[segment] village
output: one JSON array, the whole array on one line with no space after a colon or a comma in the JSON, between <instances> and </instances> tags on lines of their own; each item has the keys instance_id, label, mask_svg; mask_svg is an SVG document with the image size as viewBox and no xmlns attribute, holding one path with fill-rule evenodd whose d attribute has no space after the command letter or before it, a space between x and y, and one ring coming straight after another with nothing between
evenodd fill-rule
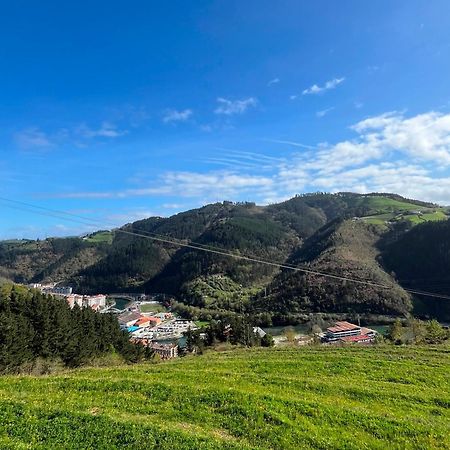
<instances>
[{"instance_id":1,"label":"village","mask_svg":"<svg viewBox=\"0 0 450 450\"><path fill-rule=\"evenodd\" d=\"M84 295L74 293L72 287L60 286L53 284L42 285L37 283L28 285L44 293L65 299L71 309L76 305L81 308L88 307L100 313L111 313L116 315L121 329L129 333L131 341L149 348L162 359L169 359L178 357L180 348L185 346L185 335L189 330L194 331L199 328L194 321L178 317L174 313L163 308L159 301L154 300L154 296L122 294L125 302L121 309L113 298L121 295L108 296L104 294ZM378 331L345 321L338 321L333 325L328 327L322 332L311 335L302 333L296 334L290 337L285 334L274 336L274 346L294 345L299 346L308 345L317 342L323 345L372 344L376 341ZM253 331L262 337L271 330L254 327Z\"/></svg>"},{"instance_id":2,"label":"village","mask_svg":"<svg viewBox=\"0 0 450 450\"><path fill-rule=\"evenodd\" d=\"M74 293L72 287L49 284L43 285L36 282L28 286L39 290L45 294L49 294L66 300L70 308L77 306L81 308L88 307L100 313L111 313L116 315L121 329L129 333L131 341L150 348L163 359L170 359L178 356L179 345L183 343L184 334L189 330L194 331L199 329L193 321L180 318L168 311L160 311L161 305L158 301L150 300L144 295L130 297L122 309L118 308L116 303L111 297L104 294L84 295Z\"/></svg>"}]
</instances>

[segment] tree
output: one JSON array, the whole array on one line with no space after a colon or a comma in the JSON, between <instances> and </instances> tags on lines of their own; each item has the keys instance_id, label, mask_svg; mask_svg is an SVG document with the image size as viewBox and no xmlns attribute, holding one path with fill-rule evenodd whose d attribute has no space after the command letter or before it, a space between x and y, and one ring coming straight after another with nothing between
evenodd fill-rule
<instances>
[{"instance_id":1,"label":"tree","mask_svg":"<svg viewBox=\"0 0 450 450\"><path fill-rule=\"evenodd\" d=\"M404 330L401 322L400 319L396 319L396 321L391 326L389 330L388 335L389 338L393 343L398 345L403 343Z\"/></svg>"},{"instance_id":2,"label":"tree","mask_svg":"<svg viewBox=\"0 0 450 450\"><path fill-rule=\"evenodd\" d=\"M273 347L275 343L272 335L268 333L266 333L261 339L261 346L264 347Z\"/></svg>"},{"instance_id":3,"label":"tree","mask_svg":"<svg viewBox=\"0 0 450 450\"><path fill-rule=\"evenodd\" d=\"M425 339L426 342L432 344L439 344L443 342L447 338L447 334L443 327L436 320L432 320L427 322L425 326L426 330L426 334Z\"/></svg>"},{"instance_id":4,"label":"tree","mask_svg":"<svg viewBox=\"0 0 450 450\"><path fill-rule=\"evenodd\" d=\"M419 344L425 342L426 330L425 323L417 319L411 319L408 323L408 327L407 338L409 343Z\"/></svg>"},{"instance_id":5,"label":"tree","mask_svg":"<svg viewBox=\"0 0 450 450\"><path fill-rule=\"evenodd\" d=\"M292 327L286 327L283 331L282 333L283 335L289 343L293 343L295 341L296 333L294 328Z\"/></svg>"}]
</instances>

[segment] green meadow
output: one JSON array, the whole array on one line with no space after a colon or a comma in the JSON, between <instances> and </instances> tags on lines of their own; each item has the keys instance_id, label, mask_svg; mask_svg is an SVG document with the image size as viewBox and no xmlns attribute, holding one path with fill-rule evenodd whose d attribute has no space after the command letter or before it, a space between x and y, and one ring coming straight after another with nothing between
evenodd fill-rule
<instances>
[{"instance_id":1,"label":"green meadow","mask_svg":"<svg viewBox=\"0 0 450 450\"><path fill-rule=\"evenodd\" d=\"M367 348L356 347L336 348L257 349L209 352L201 356L192 356L158 364L83 369L39 377L23 376L5 376L0 378L0 448L75 449L223 449L437 449L450 448L450 347L379 346Z\"/></svg>"}]
</instances>

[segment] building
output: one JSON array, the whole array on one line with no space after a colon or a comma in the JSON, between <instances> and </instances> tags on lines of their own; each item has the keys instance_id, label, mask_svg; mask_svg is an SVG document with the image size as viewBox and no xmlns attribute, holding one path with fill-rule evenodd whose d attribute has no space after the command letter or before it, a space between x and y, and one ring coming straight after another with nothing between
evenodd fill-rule
<instances>
[{"instance_id":1,"label":"building","mask_svg":"<svg viewBox=\"0 0 450 450\"><path fill-rule=\"evenodd\" d=\"M147 317L142 317L136 321L134 325L140 328L148 327L151 326L151 319Z\"/></svg>"},{"instance_id":2,"label":"building","mask_svg":"<svg viewBox=\"0 0 450 450\"><path fill-rule=\"evenodd\" d=\"M51 291L52 294L61 295L65 296L68 295L72 294L73 289L70 287L61 286L59 287L53 287Z\"/></svg>"},{"instance_id":3,"label":"building","mask_svg":"<svg viewBox=\"0 0 450 450\"><path fill-rule=\"evenodd\" d=\"M84 298L83 302L84 306L91 307L95 306L104 307L106 306L106 295L100 294L96 294L98 295L88 296L84 296Z\"/></svg>"},{"instance_id":4,"label":"building","mask_svg":"<svg viewBox=\"0 0 450 450\"><path fill-rule=\"evenodd\" d=\"M261 338L262 338L267 334L262 328L258 327L253 327L253 333L257 335Z\"/></svg>"},{"instance_id":5,"label":"building","mask_svg":"<svg viewBox=\"0 0 450 450\"><path fill-rule=\"evenodd\" d=\"M106 295L102 294L96 294L98 295L91 296L91 301L95 302L93 303L101 307L105 307L106 305Z\"/></svg>"},{"instance_id":6,"label":"building","mask_svg":"<svg viewBox=\"0 0 450 450\"><path fill-rule=\"evenodd\" d=\"M122 328L128 328L135 324L141 317L141 316L139 312L127 312L120 315L119 314L118 321Z\"/></svg>"},{"instance_id":7,"label":"building","mask_svg":"<svg viewBox=\"0 0 450 450\"><path fill-rule=\"evenodd\" d=\"M153 327L157 326L162 322L161 318L152 316L147 316L147 318L149 321L149 326Z\"/></svg>"},{"instance_id":8,"label":"building","mask_svg":"<svg viewBox=\"0 0 450 450\"><path fill-rule=\"evenodd\" d=\"M80 307L84 306L83 305L83 296L81 295L75 294L71 294L67 296L66 295L66 300L71 308L72 308L76 305L78 305Z\"/></svg>"},{"instance_id":9,"label":"building","mask_svg":"<svg viewBox=\"0 0 450 450\"><path fill-rule=\"evenodd\" d=\"M374 343L377 332L374 330L356 325L345 321L339 321L334 326L327 328L326 333L322 336L324 342L331 343Z\"/></svg>"},{"instance_id":10,"label":"building","mask_svg":"<svg viewBox=\"0 0 450 450\"><path fill-rule=\"evenodd\" d=\"M155 342L154 342L150 344L150 348L157 354L160 355L161 359L169 359L174 358L178 356L178 348L177 344L172 343L170 344L163 344Z\"/></svg>"}]
</instances>

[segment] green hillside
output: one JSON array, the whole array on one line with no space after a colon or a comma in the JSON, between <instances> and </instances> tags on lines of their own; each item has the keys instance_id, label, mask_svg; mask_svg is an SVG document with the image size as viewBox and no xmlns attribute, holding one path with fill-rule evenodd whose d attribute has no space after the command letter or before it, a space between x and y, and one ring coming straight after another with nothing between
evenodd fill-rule
<instances>
[{"instance_id":1,"label":"green hillside","mask_svg":"<svg viewBox=\"0 0 450 450\"><path fill-rule=\"evenodd\" d=\"M389 252L396 249L383 245L405 236L405 248L408 248L409 230L417 227L422 234L422 223L446 223L448 210L433 204L404 198L395 194L314 193L297 196L284 202L261 207L249 202L240 203L222 202L183 212L168 218L153 217L128 224L113 232L103 230L81 238L47 239L43 241L0 241L0 277L17 282L57 282L71 285L79 293L142 292L170 294L189 307L206 308L200 315L216 315L230 311L269 311L285 318L309 312L355 312L402 315L411 311L411 302L392 275L397 270L389 266ZM130 232L163 237L200 245L205 248L217 248L234 254L254 257L278 263L307 264L315 269L349 277L360 278L386 283L394 288L382 292L342 283L333 283L328 279L281 273L277 268L159 242L128 234ZM429 308L426 299L419 313L442 318L439 312L443 309ZM441 258L442 271L450 274L450 261ZM348 224L331 233L336 223ZM433 241L433 234L427 234L426 239ZM383 246L383 260L379 257Z\"/></svg>"},{"instance_id":2,"label":"green hillside","mask_svg":"<svg viewBox=\"0 0 450 450\"><path fill-rule=\"evenodd\" d=\"M96 369L83 369L46 377L10 376L0 378L0 448L110 449L115 448L144 449L359 449L411 449L416 448L439 449L450 448L449 428L450 418L450 351L448 347L389 347L310 348L277 350L241 350L180 359L157 365L143 365Z\"/></svg>"}]
</instances>

